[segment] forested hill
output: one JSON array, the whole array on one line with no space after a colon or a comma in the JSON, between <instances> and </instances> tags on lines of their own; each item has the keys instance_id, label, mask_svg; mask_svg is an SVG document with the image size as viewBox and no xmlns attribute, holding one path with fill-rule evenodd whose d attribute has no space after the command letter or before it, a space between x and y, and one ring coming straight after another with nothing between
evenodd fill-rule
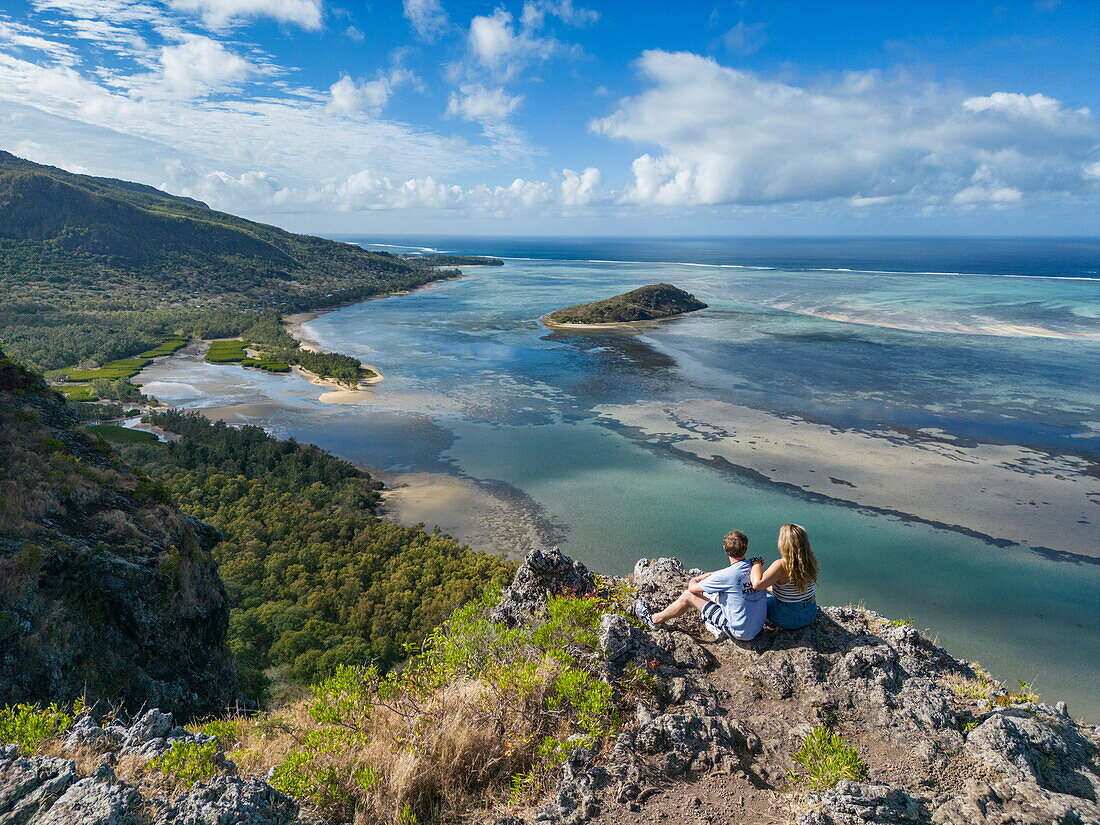
<instances>
[{"instance_id":1,"label":"forested hill","mask_svg":"<svg viewBox=\"0 0 1100 825\"><path fill-rule=\"evenodd\" d=\"M69 173L0 151L0 339L11 354L38 368L49 369L87 361L104 362L157 344L166 334L233 335L255 322L256 312L283 312L334 304L386 292L410 289L448 275L428 265L348 244L290 232L214 210L197 200L174 196L141 184Z\"/></svg>"}]
</instances>

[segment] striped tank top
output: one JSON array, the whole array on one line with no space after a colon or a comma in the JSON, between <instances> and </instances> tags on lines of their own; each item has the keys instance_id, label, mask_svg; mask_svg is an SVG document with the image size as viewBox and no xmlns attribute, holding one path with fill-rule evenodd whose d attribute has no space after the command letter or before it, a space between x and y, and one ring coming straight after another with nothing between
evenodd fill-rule
<instances>
[{"instance_id":1,"label":"striped tank top","mask_svg":"<svg viewBox=\"0 0 1100 825\"><path fill-rule=\"evenodd\" d=\"M775 599L782 602L801 602L815 600L815 584L811 583L805 591L800 591L791 583L785 584L776 584L771 586L771 592Z\"/></svg>"}]
</instances>

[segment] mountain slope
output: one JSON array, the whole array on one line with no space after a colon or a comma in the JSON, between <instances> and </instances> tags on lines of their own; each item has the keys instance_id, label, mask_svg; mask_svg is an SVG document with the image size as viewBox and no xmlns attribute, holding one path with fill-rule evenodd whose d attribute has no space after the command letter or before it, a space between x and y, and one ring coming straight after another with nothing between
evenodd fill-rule
<instances>
[{"instance_id":1,"label":"mountain slope","mask_svg":"<svg viewBox=\"0 0 1100 825\"><path fill-rule=\"evenodd\" d=\"M0 339L14 356L35 367L48 370L86 360L101 362L139 351L171 334L234 335L254 322L256 313L308 309L415 287L453 274L410 260L348 244L290 232L218 211L192 199L174 196L141 184L76 174L24 160L0 150Z\"/></svg>"},{"instance_id":2,"label":"mountain slope","mask_svg":"<svg viewBox=\"0 0 1100 825\"><path fill-rule=\"evenodd\" d=\"M210 550L216 538L215 530L180 513L160 487L122 464L107 445L83 434L63 400L32 374L0 354L0 704L23 701L70 701L81 696L135 709L147 704L170 707L185 718L226 708L237 697L234 671L225 642L229 605Z\"/></svg>"}]
</instances>

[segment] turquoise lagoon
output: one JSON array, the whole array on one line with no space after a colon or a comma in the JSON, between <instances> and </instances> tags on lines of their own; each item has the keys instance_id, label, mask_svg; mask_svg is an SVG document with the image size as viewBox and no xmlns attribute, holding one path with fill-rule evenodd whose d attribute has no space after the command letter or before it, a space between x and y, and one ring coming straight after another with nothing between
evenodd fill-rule
<instances>
[{"instance_id":1,"label":"turquoise lagoon","mask_svg":"<svg viewBox=\"0 0 1100 825\"><path fill-rule=\"evenodd\" d=\"M308 331L326 348L360 356L387 376L367 404L325 405L300 380L172 358L141 374L150 391L181 407L239 407L245 419L385 472L444 472L481 481L530 505L550 540L602 572L626 573L641 556L678 555L688 567L720 564L719 537L734 525L749 533L753 550L773 557L776 528L787 520L806 524L823 565L822 602L861 604L894 618L910 618L955 653L981 662L1001 679L1032 681L1048 700L1066 699L1078 715L1100 722L1100 564L1082 556L1069 561L785 488L686 457L657 440L644 438L597 411L600 406L707 398L844 426L936 431L967 440L1018 444L1100 460L1100 287L1095 271L1096 244L1060 256L1029 248L996 252L966 243L911 248L781 244L616 243L399 239L397 245L509 256L505 266L467 269L467 277L405 295L341 308L309 322ZM712 306L707 311L636 332L546 330L537 319L551 310L662 280L687 288Z\"/></svg>"}]
</instances>

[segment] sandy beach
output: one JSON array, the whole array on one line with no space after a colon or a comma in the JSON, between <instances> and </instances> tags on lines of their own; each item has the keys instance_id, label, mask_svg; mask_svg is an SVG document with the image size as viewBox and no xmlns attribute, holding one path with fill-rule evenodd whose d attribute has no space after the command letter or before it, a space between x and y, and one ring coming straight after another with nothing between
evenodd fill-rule
<instances>
[{"instance_id":1,"label":"sandy beach","mask_svg":"<svg viewBox=\"0 0 1100 825\"><path fill-rule=\"evenodd\" d=\"M939 433L907 433L891 429L868 431L844 429L716 401L694 400L671 404L645 402L629 406L606 405L597 409L604 418L679 451L772 482L849 504L888 512L1003 542L1023 544L1052 556L1071 554L1100 560L1100 479L1097 465L1077 456L1050 454L1015 445L965 443Z\"/></svg>"},{"instance_id":2,"label":"sandy beach","mask_svg":"<svg viewBox=\"0 0 1100 825\"><path fill-rule=\"evenodd\" d=\"M577 323L559 323L548 320L550 314L541 317L539 321L545 326L552 329L605 330L637 330L652 329L654 325L667 321L670 321L686 317L689 313L683 313L656 319L649 319L630 322L618 322L589 324Z\"/></svg>"}]
</instances>

